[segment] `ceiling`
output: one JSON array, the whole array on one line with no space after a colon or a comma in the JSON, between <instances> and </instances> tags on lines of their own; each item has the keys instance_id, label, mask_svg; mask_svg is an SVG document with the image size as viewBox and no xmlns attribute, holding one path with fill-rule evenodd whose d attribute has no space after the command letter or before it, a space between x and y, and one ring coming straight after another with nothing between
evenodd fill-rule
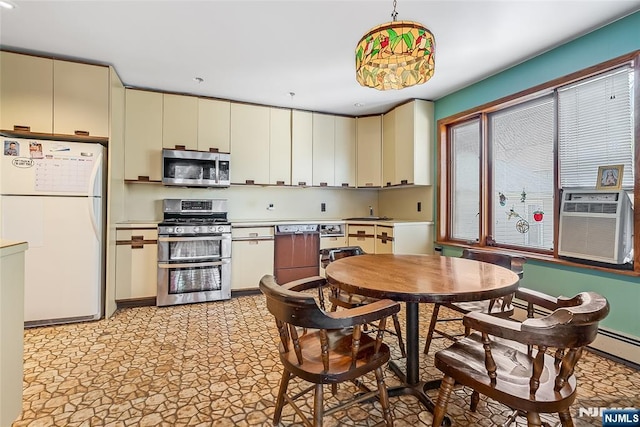
<instances>
[{"instance_id":1,"label":"ceiling","mask_svg":"<svg viewBox=\"0 0 640 427\"><path fill-rule=\"evenodd\" d=\"M309 0L270 1L111 0L57 1L8 0L16 6L13 10L0 9L0 44L6 49L45 54L113 65L125 85L171 92L187 93L253 103L356 116L384 112L410 98L435 100L623 17L640 9L640 0L511 0L493 1L471 0L398 0L398 20L416 20L431 30L436 38L436 69L434 77L423 85L396 91L383 91L362 87L355 80L354 49L361 36L370 28L391 20L392 0L347 1ZM194 81L195 76L204 79L201 83Z\"/></svg>"}]
</instances>

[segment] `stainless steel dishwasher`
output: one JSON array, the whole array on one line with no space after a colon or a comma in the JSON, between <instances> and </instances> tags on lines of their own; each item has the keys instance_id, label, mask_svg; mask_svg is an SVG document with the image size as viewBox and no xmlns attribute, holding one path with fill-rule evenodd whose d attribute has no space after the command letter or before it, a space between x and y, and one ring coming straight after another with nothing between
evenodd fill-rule
<instances>
[{"instance_id":1,"label":"stainless steel dishwasher","mask_svg":"<svg viewBox=\"0 0 640 427\"><path fill-rule=\"evenodd\" d=\"M281 284L307 277L319 275L319 249L320 241L318 224L290 224L288 225L277 225L275 230L274 253L274 272L277 282Z\"/></svg>"}]
</instances>

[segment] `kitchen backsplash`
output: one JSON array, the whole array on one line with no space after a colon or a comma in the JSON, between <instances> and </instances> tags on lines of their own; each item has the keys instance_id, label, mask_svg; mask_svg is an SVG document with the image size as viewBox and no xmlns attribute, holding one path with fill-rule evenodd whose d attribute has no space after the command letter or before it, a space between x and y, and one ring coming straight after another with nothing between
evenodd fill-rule
<instances>
[{"instance_id":1,"label":"kitchen backsplash","mask_svg":"<svg viewBox=\"0 0 640 427\"><path fill-rule=\"evenodd\" d=\"M432 220L432 187L423 187L392 189L381 191L370 189L343 189L245 186L234 186L223 189L180 188L149 184L127 184L125 188L125 217L129 220L160 220L162 216L162 200L168 198L225 198L229 200L229 217L233 220L331 219L338 219L357 216L367 216L369 212L368 207L372 205L375 215L406 219ZM422 212L417 212L416 205L419 200L422 205ZM321 203L326 205L326 212L321 212ZM273 209L268 208L273 204Z\"/></svg>"}]
</instances>

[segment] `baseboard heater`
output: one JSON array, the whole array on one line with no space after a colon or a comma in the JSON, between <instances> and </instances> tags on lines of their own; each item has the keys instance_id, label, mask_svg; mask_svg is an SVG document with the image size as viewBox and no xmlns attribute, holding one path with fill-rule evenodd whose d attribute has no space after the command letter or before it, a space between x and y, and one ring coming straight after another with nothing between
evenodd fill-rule
<instances>
[{"instance_id":1,"label":"baseboard heater","mask_svg":"<svg viewBox=\"0 0 640 427\"><path fill-rule=\"evenodd\" d=\"M606 328L599 327L597 339L587 348L602 356L631 367L640 371L640 338L629 336ZM522 320L526 318L527 312L527 304L519 300L514 300L513 304L516 311L515 318ZM550 311L536 307L535 312L536 315L544 316L550 314Z\"/></svg>"}]
</instances>

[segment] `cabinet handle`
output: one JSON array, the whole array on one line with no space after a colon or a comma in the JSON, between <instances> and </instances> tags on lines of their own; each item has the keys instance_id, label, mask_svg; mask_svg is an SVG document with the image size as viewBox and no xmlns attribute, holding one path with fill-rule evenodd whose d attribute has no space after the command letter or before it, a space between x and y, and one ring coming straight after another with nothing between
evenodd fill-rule
<instances>
[{"instance_id":1,"label":"cabinet handle","mask_svg":"<svg viewBox=\"0 0 640 427\"><path fill-rule=\"evenodd\" d=\"M14 131L21 131L30 132L30 126L16 125L14 125Z\"/></svg>"},{"instance_id":2,"label":"cabinet handle","mask_svg":"<svg viewBox=\"0 0 640 427\"><path fill-rule=\"evenodd\" d=\"M245 179L245 184L247 184L251 185L255 184L255 181L253 180L247 179L246 181Z\"/></svg>"},{"instance_id":3,"label":"cabinet handle","mask_svg":"<svg viewBox=\"0 0 640 427\"><path fill-rule=\"evenodd\" d=\"M140 241L141 242L132 242L131 245L131 249L143 249L144 247L144 243Z\"/></svg>"},{"instance_id":4,"label":"cabinet handle","mask_svg":"<svg viewBox=\"0 0 640 427\"><path fill-rule=\"evenodd\" d=\"M175 149L178 150L186 150L186 146L184 145L175 145Z\"/></svg>"},{"instance_id":5,"label":"cabinet handle","mask_svg":"<svg viewBox=\"0 0 640 427\"><path fill-rule=\"evenodd\" d=\"M392 185L391 182L387 182L386 185L387 186L391 186Z\"/></svg>"},{"instance_id":6,"label":"cabinet handle","mask_svg":"<svg viewBox=\"0 0 640 427\"><path fill-rule=\"evenodd\" d=\"M370 187L373 186L373 183L365 183L365 187L366 186Z\"/></svg>"},{"instance_id":7,"label":"cabinet handle","mask_svg":"<svg viewBox=\"0 0 640 427\"><path fill-rule=\"evenodd\" d=\"M407 185L408 184L408 180L404 179L406 180L401 180L401 184L403 185Z\"/></svg>"},{"instance_id":8,"label":"cabinet handle","mask_svg":"<svg viewBox=\"0 0 640 427\"><path fill-rule=\"evenodd\" d=\"M320 186L322 187L326 187L327 186L327 182L320 182Z\"/></svg>"},{"instance_id":9,"label":"cabinet handle","mask_svg":"<svg viewBox=\"0 0 640 427\"><path fill-rule=\"evenodd\" d=\"M150 177L148 176L138 176L138 181L148 182L150 181Z\"/></svg>"},{"instance_id":10,"label":"cabinet handle","mask_svg":"<svg viewBox=\"0 0 640 427\"><path fill-rule=\"evenodd\" d=\"M256 232L250 232L249 235L249 237L257 237L258 235L258 233Z\"/></svg>"},{"instance_id":11,"label":"cabinet handle","mask_svg":"<svg viewBox=\"0 0 640 427\"><path fill-rule=\"evenodd\" d=\"M349 187L349 183L342 183L341 186L344 187Z\"/></svg>"},{"instance_id":12,"label":"cabinet handle","mask_svg":"<svg viewBox=\"0 0 640 427\"><path fill-rule=\"evenodd\" d=\"M218 153L219 151L219 149L217 148L210 147L209 150L209 152L214 153Z\"/></svg>"},{"instance_id":13,"label":"cabinet handle","mask_svg":"<svg viewBox=\"0 0 640 427\"><path fill-rule=\"evenodd\" d=\"M140 241L144 240L144 236L140 235L134 235L136 236L132 236L131 239L133 241Z\"/></svg>"},{"instance_id":14,"label":"cabinet handle","mask_svg":"<svg viewBox=\"0 0 640 427\"><path fill-rule=\"evenodd\" d=\"M277 181L276 184L279 185L285 185L285 181Z\"/></svg>"},{"instance_id":15,"label":"cabinet handle","mask_svg":"<svg viewBox=\"0 0 640 427\"><path fill-rule=\"evenodd\" d=\"M300 186L306 186L306 182L304 181L299 181L298 184Z\"/></svg>"},{"instance_id":16,"label":"cabinet handle","mask_svg":"<svg viewBox=\"0 0 640 427\"><path fill-rule=\"evenodd\" d=\"M74 133L75 135L80 136L89 136L89 132L87 131L79 130L75 130Z\"/></svg>"}]
</instances>

